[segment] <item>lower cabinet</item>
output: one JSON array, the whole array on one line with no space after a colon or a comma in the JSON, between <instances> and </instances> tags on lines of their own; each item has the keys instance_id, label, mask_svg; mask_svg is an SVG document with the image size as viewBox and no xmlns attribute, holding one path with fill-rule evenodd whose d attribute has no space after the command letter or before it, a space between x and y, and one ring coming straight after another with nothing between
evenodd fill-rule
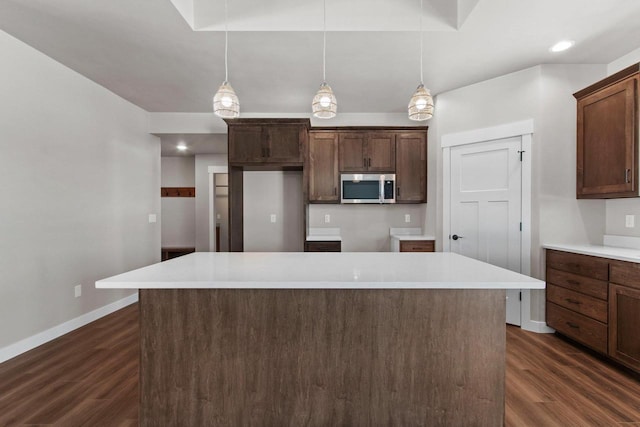
<instances>
[{"instance_id":1,"label":"lower cabinet","mask_svg":"<svg viewBox=\"0 0 640 427\"><path fill-rule=\"evenodd\" d=\"M640 334L638 330L640 323L640 264L627 262L613 261L610 267L609 306L609 356L621 363L635 370L640 372Z\"/></svg>"},{"instance_id":2,"label":"lower cabinet","mask_svg":"<svg viewBox=\"0 0 640 427\"><path fill-rule=\"evenodd\" d=\"M640 335L637 330L640 323L640 264L620 261L559 251L547 250L547 261L546 318L547 324L558 332L640 373Z\"/></svg>"},{"instance_id":3,"label":"lower cabinet","mask_svg":"<svg viewBox=\"0 0 640 427\"><path fill-rule=\"evenodd\" d=\"M305 252L341 252L341 241L305 241Z\"/></svg>"},{"instance_id":4,"label":"lower cabinet","mask_svg":"<svg viewBox=\"0 0 640 427\"><path fill-rule=\"evenodd\" d=\"M405 240L400 242L400 252L435 252L435 241L431 240Z\"/></svg>"}]
</instances>

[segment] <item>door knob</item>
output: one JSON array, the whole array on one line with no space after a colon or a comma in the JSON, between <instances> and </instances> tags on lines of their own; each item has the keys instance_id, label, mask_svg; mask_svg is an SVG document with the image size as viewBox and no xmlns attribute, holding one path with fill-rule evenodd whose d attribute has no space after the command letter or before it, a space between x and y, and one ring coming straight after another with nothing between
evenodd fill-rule
<instances>
[{"instance_id":1,"label":"door knob","mask_svg":"<svg viewBox=\"0 0 640 427\"><path fill-rule=\"evenodd\" d=\"M459 236L455 234L450 237L454 240L457 240L462 238L462 236Z\"/></svg>"}]
</instances>

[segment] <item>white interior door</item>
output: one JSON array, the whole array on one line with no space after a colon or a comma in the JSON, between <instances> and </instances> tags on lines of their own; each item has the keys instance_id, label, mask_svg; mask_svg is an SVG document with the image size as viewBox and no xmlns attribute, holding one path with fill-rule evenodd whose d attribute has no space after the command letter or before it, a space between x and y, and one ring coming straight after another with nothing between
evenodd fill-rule
<instances>
[{"instance_id":1,"label":"white interior door","mask_svg":"<svg viewBox=\"0 0 640 427\"><path fill-rule=\"evenodd\" d=\"M521 136L452 147L450 160L451 164L450 246L451 251L517 272L521 272L522 173L521 152ZM507 290L507 323L521 325L521 320L519 290Z\"/></svg>"}]
</instances>

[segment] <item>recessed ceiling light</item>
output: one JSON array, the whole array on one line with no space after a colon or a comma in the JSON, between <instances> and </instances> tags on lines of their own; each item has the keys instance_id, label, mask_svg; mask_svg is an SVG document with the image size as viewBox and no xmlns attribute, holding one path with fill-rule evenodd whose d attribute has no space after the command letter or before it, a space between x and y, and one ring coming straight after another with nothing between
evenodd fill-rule
<instances>
[{"instance_id":1,"label":"recessed ceiling light","mask_svg":"<svg viewBox=\"0 0 640 427\"><path fill-rule=\"evenodd\" d=\"M189 148L187 146L183 144L178 144L176 148L181 151L185 151Z\"/></svg>"},{"instance_id":2,"label":"recessed ceiling light","mask_svg":"<svg viewBox=\"0 0 640 427\"><path fill-rule=\"evenodd\" d=\"M552 52L561 52L566 50L572 47L575 43L574 41L568 40L563 40L553 45L549 50Z\"/></svg>"}]
</instances>

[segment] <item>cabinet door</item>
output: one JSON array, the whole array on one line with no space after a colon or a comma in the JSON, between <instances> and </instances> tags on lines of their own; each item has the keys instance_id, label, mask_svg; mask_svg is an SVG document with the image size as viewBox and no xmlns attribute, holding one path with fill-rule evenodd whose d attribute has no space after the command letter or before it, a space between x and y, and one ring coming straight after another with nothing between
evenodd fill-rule
<instances>
[{"instance_id":1,"label":"cabinet door","mask_svg":"<svg viewBox=\"0 0 640 427\"><path fill-rule=\"evenodd\" d=\"M577 123L577 198L588 198L628 197L637 196L637 161L636 154L638 137L637 132L638 119L636 102L638 79L635 75L578 100Z\"/></svg>"},{"instance_id":2,"label":"cabinet door","mask_svg":"<svg viewBox=\"0 0 640 427\"><path fill-rule=\"evenodd\" d=\"M396 202L425 203L427 198L426 183L427 163L426 158L426 133L403 133L396 136Z\"/></svg>"},{"instance_id":3,"label":"cabinet door","mask_svg":"<svg viewBox=\"0 0 640 427\"><path fill-rule=\"evenodd\" d=\"M288 163L302 163L301 137L300 133L302 129L300 126L292 125L272 125L265 126L266 140L266 153L267 161L271 162Z\"/></svg>"},{"instance_id":4,"label":"cabinet door","mask_svg":"<svg viewBox=\"0 0 640 427\"><path fill-rule=\"evenodd\" d=\"M627 366L637 371L640 371L640 335L638 332L638 325L640 325L640 289L636 289L615 284L609 284L609 356Z\"/></svg>"},{"instance_id":5,"label":"cabinet door","mask_svg":"<svg viewBox=\"0 0 640 427\"><path fill-rule=\"evenodd\" d=\"M366 162L368 171L377 172L394 172L396 168L395 162L396 158L395 133L372 132L367 135L366 146Z\"/></svg>"},{"instance_id":6,"label":"cabinet door","mask_svg":"<svg viewBox=\"0 0 640 427\"><path fill-rule=\"evenodd\" d=\"M309 202L339 202L339 197L338 148L338 138L336 133L330 133L321 132L317 133L310 133L309 146Z\"/></svg>"},{"instance_id":7,"label":"cabinet door","mask_svg":"<svg viewBox=\"0 0 640 427\"><path fill-rule=\"evenodd\" d=\"M367 169L367 165L365 155L365 146L366 136L362 133L339 133L339 170L342 172L365 172Z\"/></svg>"},{"instance_id":8,"label":"cabinet door","mask_svg":"<svg viewBox=\"0 0 640 427\"><path fill-rule=\"evenodd\" d=\"M262 126L230 126L228 137L229 163L252 163L263 162L266 156L266 151L264 146Z\"/></svg>"}]
</instances>

